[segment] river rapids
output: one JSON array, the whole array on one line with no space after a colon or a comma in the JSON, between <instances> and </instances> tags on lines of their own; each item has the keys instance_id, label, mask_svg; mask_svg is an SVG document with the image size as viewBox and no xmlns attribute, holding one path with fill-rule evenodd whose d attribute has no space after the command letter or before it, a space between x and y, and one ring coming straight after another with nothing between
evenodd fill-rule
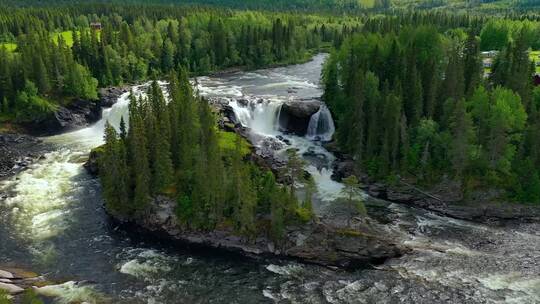
<instances>
[{"instance_id":1,"label":"river rapids","mask_svg":"<svg viewBox=\"0 0 540 304\"><path fill-rule=\"evenodd\" d=\"M369 216L385 224L386 232L402 244L412 249L410 253L377 266L351 272L275 259L256 260L205 250L191 250L120 230L110 223L103 210L99 181L90 177L82 167L90 149L102 144L103 128L106 120L117 126L121 117L127 117L128 94L123 94L112 108L104 110L103 119L91 127L70 133L44 138L55 149L28 169L0 183L0 266L16 266L42 273L51 281L68 282L48 289L49 303L252 303L534 303L540 303L540 224L536 223L499 227L491 227L439 216L426 211L365 197ZM317 99L322 93L318 78L326 55L318 55L306 64L196 79L196 87L201 95L227 101L242 124L250 129L254 145L261 145L265 140L274 139L289 142L282 148L297 148L306 161L306 170L313 175L317 186L314 208L318 214L325 214L341 194L342 185L331 179L333 156L320 143L331 138L334 128L330 113L324 106L312 118L305 137L283 134L279 125L280 106L286 101ZM144 87L134 87L135 92L143 92Z\"/></svg>"}]
</instances>

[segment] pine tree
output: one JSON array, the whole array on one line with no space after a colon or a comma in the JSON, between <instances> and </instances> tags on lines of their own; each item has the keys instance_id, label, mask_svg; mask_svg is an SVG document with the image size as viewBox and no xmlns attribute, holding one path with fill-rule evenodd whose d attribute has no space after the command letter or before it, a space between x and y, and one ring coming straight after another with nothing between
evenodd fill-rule
<instances>
[{"instance_id":1,"label":"pine tree","mask_svg":"<svg viewBox=\"0 0 540 304\"><path fill-rule=\"evenodd\" d=\"M251 178L249 174L249 169L243 164L242 159L241 138L237 136L235 143L235 150L231 162L231 170L230 174L231 178L231 186L230 193L233 212L233 217L236 223L236 228L243 234L249 236L255 232L255 212L256 194L253 189Z\"/></svg>"},{"instance_id":2,"label":"pine tree","mask_svg":"<svg viewBox=\"0 0 540 304\"><path fill-rule=\"evenodd\" d=\"M290 192L294 197L295 191L295 183L304 181L304 169L303 171L304 162L298 155L295 149L288 149L287 154L288 158L286 168L287 174L290 179Z\"/></svg>"},{"instance_id":3,"label":"pine tree","mask_svg":"<svg viewBox=\"0 0 540 304\"><path fill-rule=\"evenodd\" d=\"M140 99L130 109L130 134L128 142L130 146L129 148L130 160L129 167L131 170L131 175L133 178L134 189L133 198L133 210L138 214L140 214L147 208L150 197L150 187L151 175L149 162L147 138L145 132L145 123L144 123L141 111L142 107ZM134 101L135 97L132 97L132 102Z\"/></svg>"},{"instance_id":4,"label":"pine tree","mask_svg":"<svg viewBox=\"0 0 540 304\"><path fill-rule=\"evenodd\" d=\"M45 94L49 92L50 88L49 78L48 75L47 70L43 61L42 57L36 54L35 56L34 54L34 62L33 66L34 70L34 79L40 93Z\"/></svg>"},{"instance_id":5,"label":"pine tree","mask_svg":"<svg viewBox=\"0 0 540 304\"><path fill-rule=\"evenodd\" d=\"M124 118L122 115L120 122L120 137L124 143L127 137L127 132L126 125L124 119Z\"/></svg>"},{"instance_id":6,"label":"pine tree","mask_svg":"<svg viewBox=\"0 0 540 304\"><path fill-rule=\"evenodd\" d=\"M147 113L147 121L152 123L148 125L147 130L152 130L148 139L151 146L150 150L151 154L152 176L152 185L153 193L162 193L168 189L173 183L174 170L171 158L170 137L170 123L165 100L158 83L154 79L149 90L149 104L152 110Z\"/></svg>"},{"instance_id":7,"label":"pine tree","mask_svg":"<svg viewBox=\"0 0 540 304\"><path fill-rule=\"evenodd\" d=\"M472 137L474 136L472 119L466 109L466 102L462 97L456 104L451 120L450 126L452 135L452 139L450 155L453 167L458 178L462 177L464 172L469 164L469 159L470 147L472 143Z\"/></svg>"},{"instance_id":8,"label":"pine tree","mask_svg":"<svg viewBox=\"0 0 540 304\"><path fill-rule=\"evenodd\" d=\"M480 49L479 43L473 31L469 31L467 39L465 43L464 56L464 74L465 92L467 96L471 96L476 88L480 83L482 79L483 73L482 61L479 55Z\"/></svg>"},{"instance_id":9,"label":"pine tree","mask_svg":"<svg viewBox=\"0 0 540 304\"><path fill-rule=\"evenodd\" d=\"M343 195L345 195L347 204L349 208L348 216L347 221L347 226L350 226L350 222L352 218L354 211L359 212L365 215L365 208L362 202L359 198L361 194L360 184L356 176L352 175L342 180L344 186L342 190Z\"/></svg>"}]
</instances>

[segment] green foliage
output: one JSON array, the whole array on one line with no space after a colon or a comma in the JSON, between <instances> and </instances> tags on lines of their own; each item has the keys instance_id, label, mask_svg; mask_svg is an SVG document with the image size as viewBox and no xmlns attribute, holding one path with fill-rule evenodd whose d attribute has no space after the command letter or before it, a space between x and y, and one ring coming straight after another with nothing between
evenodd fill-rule
<instances>
[{"instance_id":1,"label":"green foliage","mask_svg":"<svg viewBox=\"0 0 540 304\"><path fill-rule=\"evenodd\" d=\"M169 196L177 202L176 213L183 227L195 230L211 230L217 227L225 227L249 238L262 234L267 234L278 243L283 236L287 223L310 220L311 216L311 202L306 201L301 207L294 196L294 190L280 186L271 172L263 171L244 159L250 152L250 147L246 140L237 134L218 131L215 118L208 102L193 94L186 72L177 73L172 72L168 89L170 100L166 103L158 83L154 81L147 92L147 97L136 98L131 94L129 109L129 131L121 122L119 135L113 127L107 124L105 130L105 145L100 149L99 164L104 196L108 210L129 218L143 217L152 203L152 199L159 195ZM270 223L268 227L258 225L259 221L270 215Z\"/></svg>"},{"instance_id":2,"label":"green foliage","mask_svg":"<svg viewBox=\"0 0 540 304\"><path fill-rule=\"evenodd\" d=\"M9 304L13 303L9 300L7 292L3 291L5 290L0 290L0 304Z\"/></svg>"},{"instance_id":3,"label":"green foliage","mask_svg":"<svg viewBox=\"0 0 540 304\"><path fill-rule=\"evenodd\" d=\"M38 298L35 292L30 288L25 291L22 300L22 304L43 304L44 302Z\"/></svg>"},{"instance_id":4,"label":"green foliage","mask_svg":"<svg viewBox=\"0 0 540 304\"><path fill-rule=\"evenodd\" d=\"M37 88L39 98L50 100L53 105L75 99L97 99L97 87L102 87L146 80L151 75L158 77L169 74L173 70L184 70L184 76L207 73L231 67L256 68L278 64L294 63L306 60L310 53L318 50L334 41L339 41L353 29L359 30L360 20L346 17L335 19L312 15L306 16L288 13L229 11L173 5L169 7L145 3L145 11L129 4L82 3L65 7L65 3L43 3L37 9L18 6L0 12L0 91L0 101L7 97L8 112L2 114L3 119L12 119L20 101L18 97L23 90L27 81L33 82ZM101 23L102 29L90 28L90 21ZM191 125L187 124L186 128L197 127L194 120Z\"/></svg>"},{"instance_id":5,"label":"green foliage","mask_svg":"<svg viewBox=\"0 0 540 304\"><path fill-rule=\"evenodd\" d=\"M405 28L395 33L356 35L344 41L338 51L332 53L325 66L323 76L325 88L324 98L336 118L338 144L356 160L357 167L373 177L382 178L396 174L415 178L418 182L428 184L436 182L449 173L466 184L473 179L479 187L496 185L510 191L518 201L536 201L536 169L540 159L540 141L537 129L540 124L538 89L534 89L531 79L533 70L528 51L536 36L530 29L538 26L527 21L496 20L485 24L479 40L472 33L472 28L468 34L453 31L442 34L435 25ZM480 65L480 46L503 49L495 59L490 78L484 79ZM528 159L533 163L530 181L519 178L523 162Z\"/></svg>"},{"instance_id":6,"label":"green foliage","mask_svg":"<svg viewBox=\"0 0 540 304\"><path fill-rule=\"evenodd\" d=\"M90 75L90 72L86 68L79 64L75 63L69 68L69 70L65 80L65 93L70 95L88 99L97 99L97 91L98 81Z\"/></svg>"},{"instance_id":7,"label":"green foliage","mask_svg":"<svg viewBox=\"0 0 540 304\"><path fill-rule=\"evenodd\" d=\"M51 114L56 109L55 105L43 98L38 95L38 91L35 85L31 81L27 81L23 90L18 94L15 105L16 109L16 117L17 121L21 122L33 120L38 120L47 116ZM4 101L4 107L9 110L7 101Z\"/></svg>"},{"instance_id":8,"label":"green foliage","mask_svg":"<svg viewBox=\"0 0 540 304\"><path fill-rule=\"evenodd\" d=\"M251 146L248 141L236 134L232 132L218 131L218 145L224 152L229 153L234 152L236 147L236 142L239 137L241 142L240 145L240 155L244 156L248 155L251 151Z\"/></svg>"}]
</instances>

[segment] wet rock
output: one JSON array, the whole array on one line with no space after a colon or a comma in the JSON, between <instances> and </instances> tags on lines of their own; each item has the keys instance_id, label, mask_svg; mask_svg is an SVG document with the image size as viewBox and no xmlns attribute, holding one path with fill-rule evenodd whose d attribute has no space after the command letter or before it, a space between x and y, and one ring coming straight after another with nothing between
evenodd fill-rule
<instances>
[{"instance_id":1,"label":"wet rock","mask_svg":"<svg viewBox=\"0 0 540 304\"><path fill-rule=\"evenodd\" d=\"M3 290L9 294L14 295L24 292L24 289L14 284L6 283L1 283L0 281L0 290Z\"/></svg>"},{"instance_id":2,"label":"wet rock","mask_svg":"<svg viewBox=\"0 0 540 304\"><path fill-rule=\"evenodd\" d=\"M128 91L127 87L110 87L108 88L103 88L99 90L99 94L100 104L103 107L112 107L116 102L120 96Z\"/></svg>"},{"instance_id":3,"label":"wet rock","mask_svg":"<svg viewBox=\"0 0 540 304\"><path fill-rule=\"evenodd\" d=\"M355 268L364 266L368 263L379 263L385 259L401 255L407 250L400 247L384 237L377 228L362 224L358 224L349 230L345 230L324 222L312 222L297 226L287 228L287 233L279 248L270 240L266 237L261 235L254 241L236 234L232 229L222 228L207 232L193 231L182 227L176 217L174 210L176 203L172 200L165 197L156 197L151 205L153 208L144 217L127 221L118 217L110 215L114 218L150 232L176 241L223 249L250 255L277 255L301 260L322 265Z\"/></svg>"},{"instance_id":4,"label":"wet rock","mask_svg":"<svg viewBox=\"0 0 540 304\"><path fill-rule=\"evenodd\" d=\"M14 277L14 275L10 272L4 270L0 270L0 278L5 279L13 279Z\"/></svg>"},{"instance_id":5,"label":"wet rock","mask_svg":"<svg viewBox=\"0 0 540 304\"><path fill-rule=\"evenodd\" d=\"M315 100L309 101L291 101L287 102L282 106L280 114L279 121L280 126L285 132L289 132L300 136L304 136L307 132L308 125L312 115L316 113L321 107L321 101Z\"/></svg>"},{"instance_id":6,"label":"wet rock","mask_svg":"<svg viewBox=\"0 0 540 304\"><path fill-rule=\"evenodd\" d=\"M49 151L49 146L44 144L40 139L31 136L14 133L8 134L0 134L0 179L11 175L24 169L36 160L41 158L45 152Z\"/></svg>"},{"instance_id":7,"label":"wet rock","mask_svg":"<svg viewBox=\"0 0 540 304\"><path fill-rule=\"evenodd\" d=\"M291 145L291 143L289 139L285 138L281 135L279 135L275 137L284 143L289 146Z\"/></svg>"},{"instance_id":8,"label":"wet rock","mask_svg":"<svg viewBox=\"0 0 540 304\"><path fill-rule=\"evenodd\" d=\"M102 112L101 107L98 101L86 100L79 99L71 102L67 107L60 106L52 115L23 124L28 132L29 133L35 135L51 135L86 127L92 123L98 121L101 117Z\"/></svg>"},{"instance_id":9,"label":"wet rock","mask_svg":"<svg viewBox=\"0 0 540 304\"><path fill-rule=\"evenodd\" d=\"M257 149L257 153L262 156L270 156L274 155L275 152L281 149L283 149L284 145L283 143L275 138L271 137L266 137L260 142L258 147Z\"/></svg>"},{"instance_id":10,"label":"wet rock","mask_svg":"<svg viewBox=\"0 0 540 304\"><path fill-rule=\"evenodd\" d=\"M345 160L347 161L335 162L333 170L332 178L337 181L341 181L342 179L350 176L355 174L355 166L354 161L350 160Z\"/></svg>"},{"instance_id":11,"label":"wet rock","mask_svg":"<svg viewBox=\"0 0 540 304\"><path fill-rule=\"evenodd\" d=\"M93 123L97 122L102 116L102 107L111 107L123 93L127 92L127 88L123 87L112 87L100 89L98 100L91 100L77 99L70 102L68 106L61 106L51 115L24 124L25 129L29 134L41 136L58 134L59 133L78 129L86 127Z\"/></svg>"},{"instance_id":12,"label":"wet rock","mask_svg":"<svg viewBox=\"0 0 540 304\"><path fill-rule=\"evenodd\" d=\"M100 147L93 149L90 153L87 161L83 165L86 170L90 175L94 176L98 176L99 172L99 166L98 162L100 151L102 151L98 148Z\"/></svg>"}]
</instances>

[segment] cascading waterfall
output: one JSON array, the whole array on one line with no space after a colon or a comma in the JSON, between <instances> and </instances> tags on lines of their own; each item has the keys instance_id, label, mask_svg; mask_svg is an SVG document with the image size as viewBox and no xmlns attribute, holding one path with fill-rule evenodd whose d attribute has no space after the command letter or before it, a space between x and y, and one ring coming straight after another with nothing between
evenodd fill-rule
<instances>
[{"instance_id":1,"label":"cascading waterfall","mask_svg":"<svg viewBox=\"0 0 540 304\"><path fill-rule=\"evenodd\" d=\"M258 134L269 135L277 135L279 130L279 116L283 102L279 100L263 100L260 99L256 100L247 100L247 104L245 106L236 100L229 103L233 110L236 117L242 125L248 127Z\"/></svg>"},{"instance_id":2,"label":"cascading waterfall","mask_svg":"<svg viewBox=\"0 0 540 304\"><path fill-rule=\"evenodd\" d=\"M335 131L335 126L330 112L328 108L324 104L320 107L319 111L312 115L308 127L306 137L309 139L313 140L330 141Z\"/></svg>"}]
</instances>

